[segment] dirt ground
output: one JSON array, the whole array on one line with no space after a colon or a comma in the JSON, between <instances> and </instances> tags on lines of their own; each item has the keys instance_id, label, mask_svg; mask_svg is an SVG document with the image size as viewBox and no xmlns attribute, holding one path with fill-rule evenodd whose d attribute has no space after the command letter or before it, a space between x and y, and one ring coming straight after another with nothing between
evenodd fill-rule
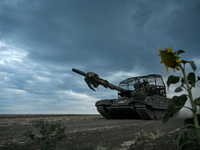
<instances>
[{"instance_id":1,"label":"dirt ground","mask_svg":"<svg viewBox=\"0 0 200 150\"><path fill-rule=\"evenodd\" d=\"M67 137L59 141L55 149L60 150L125 150L131 149L138 150L144 149L161 150L173 150L177 148L172 141L183 125L183 119L179 118L172 118L168 123L163 124L161 120L136 120L130 119L114 120L108 120L99 115L0 115L0 149L3 150L28 150L26 149L33 150L38 149L36 145L33 144L31 140L23 136L26 131L35 129L32 125L34 120L44 119L44 121L53 122L60 122L67 129L65 130ZM163 136L154 140L146 141L141 144L133 142L136 137L136 132L145 132L150 133L150 132L154 133L158 131L163 134Z\"/></svg>"}]
</instances>

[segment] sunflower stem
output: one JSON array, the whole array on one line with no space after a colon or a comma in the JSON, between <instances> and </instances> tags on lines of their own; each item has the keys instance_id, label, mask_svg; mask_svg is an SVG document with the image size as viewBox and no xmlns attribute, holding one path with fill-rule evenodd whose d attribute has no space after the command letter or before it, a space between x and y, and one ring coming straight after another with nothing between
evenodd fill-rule
<instances>
[{"instance_id":1,"label":"sunflower stem","mask_svg":"<svg viewBox=\"0 0 200 150\"><path fill-rule=\"evenodd\" d=\"M193 114L193 118L195 129L197 135L198 141L198 149L200 150L200 131L198 119L197 112L197 107L195 103L194 102L192 92L192 85L190 86L186 75L185 68L185 63L183 68L181 64L179 64L179 68L180 67L183 74L183 78L185 82L186 86L186 91L187 89L189 99L191 104L192 109L189 110L191 110Z\"/></svg>"}]
</instances>

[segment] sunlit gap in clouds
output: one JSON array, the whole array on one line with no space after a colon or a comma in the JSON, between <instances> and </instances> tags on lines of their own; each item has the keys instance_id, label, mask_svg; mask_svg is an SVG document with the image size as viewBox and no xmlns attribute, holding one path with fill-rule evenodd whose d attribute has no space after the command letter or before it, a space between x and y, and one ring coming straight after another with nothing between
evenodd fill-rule
<instances>
[{"instance_id":1,"label":"sunlit gap in clouds","mask_svg":"<svg viewBox=\"0 0 200 150\"><path fill-rule=\"evenodd\" d=\"M1 54L0 64L5 65L9 65L17 63L22 63L23 61L23 57L24 59L27 55L27 52L22 49L19 48L13 45L5 43L5 42L0 41L0 56Z\"/></svg>"},{"instance_id":2,"label":"sunlit gap in clouds","mask_svg":"<svg viewBox=\"0 0 200 150\"><path fill-rule=\"evenodd\" d=\"M65 94L64 95L69 97L73 99L76 99L81 100L86 102L90 102L88 103L93 102L94 102L98 100L99 99L96 99L92 97L87 95L88 94L78 93L71 90L65 90L67 91L62 91L58 92L61 94Z\"/></svg>"},{"instance_id":3,"label":"sunlit gap in clouds","mask_svg":"<svg viewBox=\"0 0 200 150\"><path fill-rule=\"evenodd\" d=\"M67 108L66 106L66 112L68 112L68 110L72 110L69 113L97 113L95 105L95 102L99 100L93 96L89 96L88 94L76 92L72 90L66 90L64 91L60 91L58 92L59 98L63 100L63 105L68 106ZM74 108L75 111L73 111Z\"/></svg>"}]
</instances>

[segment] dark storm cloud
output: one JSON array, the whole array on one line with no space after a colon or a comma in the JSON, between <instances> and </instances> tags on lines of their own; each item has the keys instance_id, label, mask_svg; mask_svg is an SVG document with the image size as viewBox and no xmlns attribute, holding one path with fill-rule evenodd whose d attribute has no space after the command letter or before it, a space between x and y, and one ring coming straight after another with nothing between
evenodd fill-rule
<instances>
[{"instance_id":1,"label":"dark storm cloud","mask_svg":"<svg viewBox=\"0 0 200 150\"><path fill-rule=\"evenodd\" d=\"M165 46L172 45L181 41L188 41L188 43L192 43L191 37L195 37L196 41L199 34L198 22L199 14L198 6L193 3L169 1L170 2L142 2L134 1L122 3L119 1L118 3L103 1L64 1L60 2L50 1L42 1L38 2L22 2L15 6L9 7L8 5L4 6L2 17L6 24L1 25L6 28L2 30L7 32L21 43L26 44L31 48L29 54L31 58L46 61L53 61L56 63L69 63L71 60L91 62L87 60L98 57L108 61L113 60L114 62L110 62L112 65L118 62L114 61L119 59L133 61L139 57L147 58L143 51L148 52L152 51L149 47L155 48L165 43ZM130 55L134 50L134 56ZM5 10L9 10L7 15ZM12 28L14 24L16 28Z\"/></svg>"},{"instance_id":2,"label":"dark storm cloud","mask_svg":"<svg viewBox=\"0 0 200 150\"><path fill-rule=\"evenodd\" d=\"M59 112L61 106L65 107L70 111L74 110L81 98L87 101L81 101L84 107L93 105L96 99L102 98L102 95L112 98L116 92L107 93L102 90L95 93L90 92L83 80L83 77L77 75L70 70L74 67L86 71L93 71L117 84L126 77L137 75L152 73L160 73L164 66L159 64L160 59L157 55L159 46L163 49L172 45L173 50L182 49L186 50L185 58L199 60L199 55L200 15L200 3L198 0L188 1L178 1L174 0L166 1L127 1L119 0L115 1L99 0L88 0L84 1L78 0L59 1L47 0L40 1L24 0L4 0L0 5L0 51L3 56L3 61L0 61L0 77L1 89L0 100L3 100L4 105L0 106L0 110L6 107L6 105L13 97L17 97L21 101L31 101L33 104L32 110L36 113L39 102L50 108L56 105L55 112ZM81 110L88 112L83 107ZM9 92L13 94L4 94ZM10 49L10 53L6 52ZM48 108L45 112L49 112ZM9 104L9 107L13 105ZM16 107L16 110L20 108Z\"/></svg>"},{"instance_id":3,"label":"dark storm cloud","mask_svg":"<svg viewBox=\"0 0 200 150\"><path fill-rule=\"evenodd\" d=\"M121 4L113 5L112 3L108 3L101 1L96 2L96 1L81 2L73 1L60 3L56 3L52 1L47 1L49 2L37 3L33 6L26 3L25 7L17 7L17 9L11 10L10 17L11 23L16 25L15 30L16 31L8 30L14 33L14 37L21 43L24 43L31 47L30 57L33 57L45 60L56 60L54 62L76 60L84 60L88 58L87 56L94 57L103 57L112 59L118 56L122 50L127 50L126 44L123 43L124 35L128 33L127 26L128 16L124 20L124 16L119 13L124 13L125 9L127 5L123 5L121 9ZM19 18L13 20L12 18ZM37 9L33 8L37 6Z\"/></svg>"}]
</instances>

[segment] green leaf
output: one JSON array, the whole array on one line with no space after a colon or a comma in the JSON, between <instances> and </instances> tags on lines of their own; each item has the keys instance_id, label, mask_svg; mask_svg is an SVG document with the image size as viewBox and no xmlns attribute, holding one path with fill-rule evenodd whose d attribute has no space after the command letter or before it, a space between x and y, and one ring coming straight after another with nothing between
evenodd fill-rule
<instances>
[{"instance_id":1,"label":"green leaf","mask_svg":"<svg viewBox=\"0 0 200 150\"><path fill-rule=\"evenodd\" d=\"M186 118L184 121L184 126L187 128L185 129L195 130L196 128L194 124L193 118Z\"/></svg>"},{"instance_id":2,"label":"green leaf","mask_svg":"<svg viewBox=\"0 0 200 150\"><path fill-rule=\"evenodd\" d=\"M174 92L179 92L183 91L182 87L177 87Z\"/></svg>"},{"instance_id":3,"label":"green leaf","mask_svg":"<svg viewBox=\"0 0 200 150\"><path fill-rule=\"evenodd\" d=\"M174 107L174 105L170 105L169 107L168 105L167 111L166 109L165 114L163 118L163 123L166 123L168 121L170 117L174 116L175 112L176 114Z\"/></svg>"},{"instance_id":4,"label":"green leaf","mask_svg":"<svg viewBox=\"0 0 200 150\"><path fill-rule=\"evenodd\" d=\"M194 101L195 105L196 105L200 106L200 96L198 99L197 97Z\"/></svg>"},{"instance_id":5,"label":"green leaf","mask_svg":"<svg viewBox=\"0 0 200 150\"><path fill-rule=\"evenodd\" d=\"M185 84L185 80L183 78L181 79L182 85Z\"/></svg>"},{"instance_id":6,"label":"green leaf","mask_svg":"<svg viewBox=\"0 0 200 150\"><path fill-rule=\"evenodd\" d=\"M188 63L188 61L182 60L180 61L184 64Z\"/></svg>"},{"instance_id":7,"label":"green leaf","mask_svg":"<svg viewBox=\"0 0 200 150\"><path fill-rule=\"evenodd\" d=\"M172 105L171 105L166 109L165 114L163 118L163 121L164 123L168 121L170 117L172 117L184 106L186 101L187 101L187 96L184 94L180 96L174 96L172 99Z\"/></svg>"},{"instance_id":8,"label":"green leaf","mask_svg":"<svg viewBox=\"0 0 200 150\"><path fill-rule=\"evenodd\" d=\"M197 79L198 82L200 80L200 76L198 76Z\"/></svg>"},{"instance_id":9,"label":"green leaf","mask_svg":"<svg viewBox=\"0 0 200 150\"><path fill-rule=\"evenodd\" d=\"M193 86L194 87L195 87L196 79L195 73L191 72L190 72L187 77L189 84Z\"/></svg>"},{"instance_id":10,"label":"green leaf","mask_svg":"<svg viewBox=\"0 0 200 150\"><path fill-rule=\"evenodd\" d=\"M178 83L180 79L179 78L179 77L171 75L171 76L168 77L167 84L168 88L170 85L170 84L174 84Z\"/></svg>"},{"instance_id":11,"label":"green leaf","mask_svg":"<svg viewBox=\"0 0 200 150\"><path fill-rule=\"evenodd\" d=\"M188 145L189 141L189 138L186 131L182 131L181 133L177 134L177 136L175 138L175 144L176 144L178 149L183 150L188 150L189 144Z\"/></svg>"},{"instance_id":12,"label":"green leaf","mask_svg":"<svg viewBox=\"0 0 200 150\"><path fill-rule=\"evenodd\" d=\"M179 49L181 50L176 51L177 54L180 54L185 52L186 51Z\"/></svg>"},{"instance_id":13,"label":"green leaf","mask_svg":"<svg viewBox=\"0 0 200 150\"><path fill-rule=\"evenodd\" d=\"M184 106L186 101L187 101L187 96L184 94L180 96L174 96L172 99L173 105L178 106L184 107L182 106ZM180 107L180 109L181 109L181 108Z\"/></svg>"},{"instance_id":14,"label":"green leaf","mask_svg":"<svg viewBox=\"0 0 200 150\"><path fill-rule=\"evenodd\" d=\"M196 70L196 66L194 62L195 61L189 61L188 64L189 62L194 72Z\"/></svg>"}]
</instances>

